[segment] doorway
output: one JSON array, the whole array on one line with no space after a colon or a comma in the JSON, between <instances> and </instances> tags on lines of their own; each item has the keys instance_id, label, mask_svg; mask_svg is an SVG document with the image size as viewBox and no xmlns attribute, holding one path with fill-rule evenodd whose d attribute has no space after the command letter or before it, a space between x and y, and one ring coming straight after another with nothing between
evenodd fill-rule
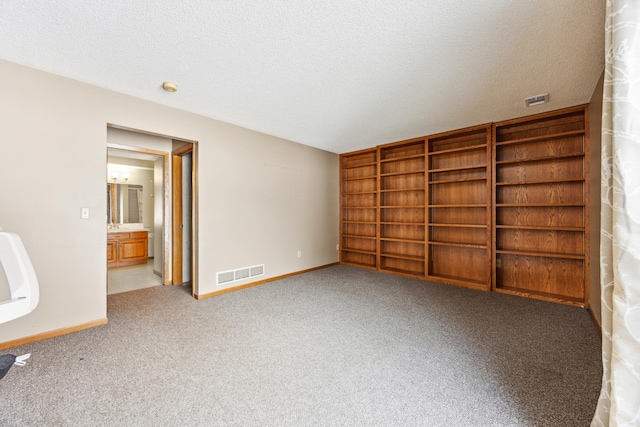
<instances>
[{"instance_id":1,"label":"doorway","mask_svg":"<svg viewBox=\"0 0 640 427\"><path fill-rule=\"evenodd\" d=\"M148 247L149 261L131 266L108 268L107 294L159 285L185 285L193 296L196 292L195 269L194 265L195 249L193 213L196 199L195 194L194 164L196 151L194 142L178 140L162 136L116 127L108 126L107 150L108 170L112 167L111 163L119 163L135 168L151 170L153 175L138 191L150 206L145 207L140 226L150 233ZM177 220L181 226L182 233L180 237L181 251L175 252L174 231ZM126 233L131 226L119 223L116 229L107 231L116 234ZM172 168L173 155L179 156L183 161L178 169ZM175 182L179 182L180 198L174 197L175 192L173 187ZM109 170L108 182L114 178ZM129 172L129 180L133 176L133 172ZM124 286L114 281L125 282Z\"/></svg>"},{"instance_id":2,"label":"doorway","mask_svg":"<svg viewBox=\"0 0 640 427\"><path fill-rule=\"evenodd\" d=\"M194 179L193 169L194 151L194 144L180 141L174 141L174 149L172 153L172 216L173 220L172 235L172 272L174 284L192 284L194 267L193 259L194 235L193 231ZM194 286L192 285L192 297L196 294Z\"/></svg>"},{"instance_id":3,"label":"doorway","mask_svg":"<svg viewBox=\"0 0 640 427\"><path fill-rule=\"evenodd\" d=\"M110 144L107 149L107 201L108 205L107 234L109 261L107 265L107 294L120 293L165 284L168 276L167 270L164 266L165 254L163 241L164 231L164 187L165 163L169 153L136 147ZM124 244L128 244L130 262L119 262L117 253L125 248Z\"/></svg>"}]
</instances>

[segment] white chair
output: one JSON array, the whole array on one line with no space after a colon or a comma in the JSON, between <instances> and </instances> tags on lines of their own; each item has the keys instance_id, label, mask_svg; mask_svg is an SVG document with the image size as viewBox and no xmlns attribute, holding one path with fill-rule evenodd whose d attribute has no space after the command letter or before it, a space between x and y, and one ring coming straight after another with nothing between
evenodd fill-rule
<instances>
[{"instance_id":1,"label":"white chair","mask_svg":"<svg viewBox=\"0 0 640 427\"><path fill-rule=\"evenodd\" d=\"M10 300L0 301L0 324L16 319L33 311L39 302L39 287L36 275L27 252L19 236L15 233L5 232L0 227L0 263L5 273L9 285ZM23 367L30 354L17 357L13 355L8 354L0 356L0 380L14 364Z\"/></svg>"}]
</instances>

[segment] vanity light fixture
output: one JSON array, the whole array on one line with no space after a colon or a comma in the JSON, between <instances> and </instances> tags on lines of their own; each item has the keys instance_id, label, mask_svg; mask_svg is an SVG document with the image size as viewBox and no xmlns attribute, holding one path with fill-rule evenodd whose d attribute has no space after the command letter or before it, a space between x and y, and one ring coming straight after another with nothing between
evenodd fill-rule
<instances>
[{"instance_id":1,"label":"vanity light fixture","mask_svg":"<svg viewBox=\"0 0 640 427\"><path fill-rule=\"evenodd\" d=\"M127 172L123 172L115 173L115 172L111 174L111 179L113 183L125 183L128 181L129 177L129 173Z\"/></svg>"},{"instance_id":2,"label":"vanity light fixture","mask_svg":"<svg viewBox=\"0 0 640 427\"><path fill-rule=\"evenodd\" d=\"M112 176L111 179L113 183L125 183L128 181L128 177L119 178L118 176Z\"/></svg>"},{"instance_id":3,"label":"vanity light fixture","mask_svg":"<svg viewBox=\"0 0 640 427\"><path fill-rule=\"evenodd\" d=\"M130 169L126 166L109 163L108 162L107 181L113 183L126 183L130 177L131 173Z\"/></svg>"},{"instance_id":4,"label":"vanity light fixture","mask_svg":"<svg viewBox=\"0 0 640 427\"><path fill-rule=\"evenodd\" d=\"M172 82L165 81L162 86L164 90L168 91L169 92L177 92L178 88L177 84L176 84Z\"/></svg>"}]
</instances>

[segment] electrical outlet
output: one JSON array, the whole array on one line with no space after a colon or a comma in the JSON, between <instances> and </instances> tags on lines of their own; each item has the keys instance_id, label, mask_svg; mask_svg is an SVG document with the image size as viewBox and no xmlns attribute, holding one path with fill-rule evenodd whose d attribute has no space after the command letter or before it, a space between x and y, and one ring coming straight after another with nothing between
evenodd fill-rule
<instances>
[{"instance_id":1,"label":"electrical outlet","mask_svg":"<svg viewBox=\"0 0 640 427\"><path fill-rule=\"evenodd\" d=\"M336 250L339 250L339 244L336 245Z\"/></svg>"},{"instance_id":2,"label":"electrical outlet","mask_svg":"<svg viewBox=\"0 0 640 427\"><path fill-rule=\"evenodd\" d=\"M90 217L90 209L87 207L85 207L81 209L81 218L84 219L89 219Z\"/></svg>"},{"instance_id":3,"label":"electrical outlet","mask_svg":"<svg viewBox=\"0 0 640 427\"><path fill-rule=\"evenodd\" d=\"M297 257L300 258L301 258L302 254L302 252L300 251L297 252Z\"/></svg>"}]
</instances>

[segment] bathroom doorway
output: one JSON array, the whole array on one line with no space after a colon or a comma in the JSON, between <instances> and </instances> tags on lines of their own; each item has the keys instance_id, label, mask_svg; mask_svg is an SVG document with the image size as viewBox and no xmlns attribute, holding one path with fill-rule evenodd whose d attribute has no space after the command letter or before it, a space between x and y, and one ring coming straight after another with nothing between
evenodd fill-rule
<instances>
[{"instance_id":1,"label":"bathroom doorway","mask_svg":"<svg viewBox=\"0 0 640 427\"><path fill-rule=\"evenodd\" d=\"M164 191L165 159L169 154L158 150L142 149L138 147L110 144L107 149L107 240L108 248L107 281L107 294L120 293L165 284L168 276L165 266L164 241ZM121 252L128 251L125 258Z\"/></svg>"},{"instance_id":2,"label":"bathroom doorway","mask_svg":"<svg viewBox=\"0 0 640 427\"><path fill-rule=\"evenodd\" d=\"M140 207L141 217L134 216L138 223L127 225L116 215L118 222L114 225L111 217L108 218L108 245L114 241L113 236L136 237L136 229L142 234L148 232L148 260L122 266L112 261L107 263L118 267L108 269L107 294L123 292L154 286L180 284L188 286L191 294L195 293L195 283L193 271L193 264L194 253L192 208L186 209L183 200L174 199L172 191L176 173L184 175L181 170L174 171L171 164L172 156L176 146L181 148L182 153L190 152L188 172L190 176L189 183L184 187L190 190L188 196L183 197L192 207L195 201L194 192L193 165L195 158L195 144L157 135L109 126L107 132L107 144L108 182L132 180L135 172L146 171L146 177L139 192L141 201ZM189 221L180 218L188 227L183 233L187 233L189 238L182 241L184 247L189 249L184 253L174 253L173 230L175 221L176 202L180 203L181 211L189 213ZM187 279L175 275L174 265L177 254L184 265L190 266L186 271ZM108 206L113 204L112 198L108 198ZM140 179L137 180L133 185L140 185ZM119 169L112 165L121 165ZM140 256L145 257L140 249Z\"/></svg>"}]
</instances>

